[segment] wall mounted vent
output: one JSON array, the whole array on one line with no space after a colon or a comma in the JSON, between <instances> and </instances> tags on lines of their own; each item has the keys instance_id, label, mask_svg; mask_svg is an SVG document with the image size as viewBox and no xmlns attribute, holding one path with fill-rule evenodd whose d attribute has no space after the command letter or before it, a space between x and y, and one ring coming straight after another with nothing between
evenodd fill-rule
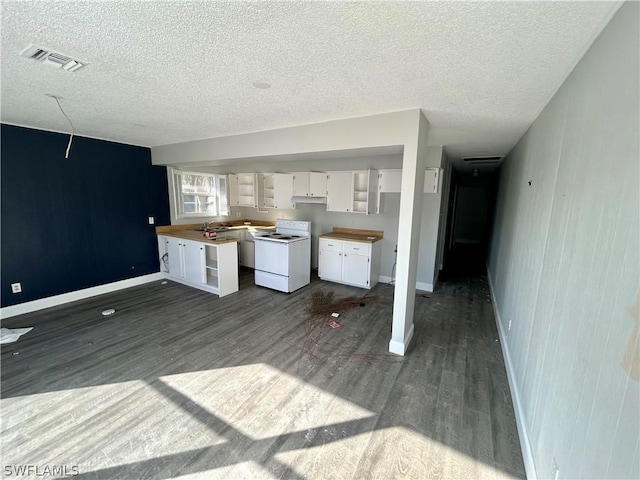
<instances>
[{"instance_id":1,"label":"wall mounted vent","mask_svg":"<svg viewBox=\"0 0 640 480\"><path fill-rule=\"evenodd\" d=\"M68 71L73 72L77 71L88 64L80 61L58 52L57 52L33 45L30 45L20 52L20 55L37 61L56 68L61 68Z\"/></svg>"},{"instance_id":2,"label":"wall mounted vent","mask_svg":"<svg viewBox=\"0 0 640 480\"><path fill-rule=\"evenodd\" d=\"M463 161L468 164L480 165L484 164L485 165L494 164L498 163L503 160L504 156L487 156L485 157L462 157Z\"/></svg>"}]
</instances>

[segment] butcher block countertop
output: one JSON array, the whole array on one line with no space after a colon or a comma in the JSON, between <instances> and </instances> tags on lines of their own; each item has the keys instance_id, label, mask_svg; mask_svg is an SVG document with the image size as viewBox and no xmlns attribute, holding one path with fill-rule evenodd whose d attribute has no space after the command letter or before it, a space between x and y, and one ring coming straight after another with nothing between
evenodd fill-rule
<instances>
[{"instance_id":1,"label":"butcher block countertop","mask_svg":"<svg viewBox=\"0 0 640 480\"><path fill-rule=\"evenodd\" d=\"M214 244L221 244L233 242L237 242L238 238L222 238L212 239L205 237L200 229L203 225L201 222L196 224L174 225L156 227L156 234L161 235ZM275 226L274 222L255 220L242 219L244 220L238 220L226 222L209 223L208 227L213 230L218 234L223 234L226 232L242 230L272 230Z\"/></svg>"},{"instance_id":2,"label":"butcher block countertop","mask_svg":"<svg viewBox=\"0 0 640 480\"><path fill-rule=\"evenodd\" d=\"M340 240L352 241L364 243L374 243L383 239L383 231L355 229L351 228L334 227L331 233L322 234L319 238L326 238Z\"/></svg>"},{"instance_id":3,"label":"butcher block countertop","mask_svg":"<svg viewBox=\"0 0 640 480\"><path fill-rule=\"evenodd\" d=\"M213 239L203 236L203 232L196 231L180 230L175 230L177 231L165 232L157 234L163 236L179 238L211 244L222 244L240 241L236 238L219 238Z\"/></svg>"}]
</instances>

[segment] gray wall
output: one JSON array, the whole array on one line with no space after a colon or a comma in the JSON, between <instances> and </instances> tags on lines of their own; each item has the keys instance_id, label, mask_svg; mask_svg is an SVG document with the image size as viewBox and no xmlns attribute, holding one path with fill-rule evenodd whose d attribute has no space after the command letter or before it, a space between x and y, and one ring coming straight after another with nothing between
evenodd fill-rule
<instances>
[{"instance_id":1,"label":"gray wall","mask_svg":"<svg viewBox=\"0 0 640 480\"><path fill-rule=\"evenodd\" d=\"M639 383L627 361L638 358L639 220L639 21L639 3L624 4L508 157L502 169L489 262L490 275L504 338L522 434L526 433L525 451L539 478L550 478L555 457L561 478L639 478Z\"/></svg>"},{"instance_id":2,"label":"gray wall","mask_svg":"<svg viewBox=\"0 0 640 480\"><path fill-rule=\"evenodd\" d=\"M260 213L255 208L241 207L233 207L230 219L235 219L238 212L242 218L249 218L259 220L273 220L277 218L288 218L312 221L312 267L317 268L318 235L332 231L333 226L367 229L383 230L384 234L382 253L381 276L391 277L395 257L394 250L397 244L400 200L400 194L384 194L381 214L364 215L349 213L327 212L324 204L299 204L295 210L271 210L267 213ZM216 166L197 166L193 170L212 173L279 172L348 170L402 168L402 154L392 155L311 160L242 162L234 165ZM439 194L424 194L417 281L423 287L433 286L440 202L442 188ZM428 147L427 167L440 167L443 158L442 147ZM173 216L173 197L171 201L172 223L196 223L199 219L176 220Z\"/></svg>"}]
</instances>

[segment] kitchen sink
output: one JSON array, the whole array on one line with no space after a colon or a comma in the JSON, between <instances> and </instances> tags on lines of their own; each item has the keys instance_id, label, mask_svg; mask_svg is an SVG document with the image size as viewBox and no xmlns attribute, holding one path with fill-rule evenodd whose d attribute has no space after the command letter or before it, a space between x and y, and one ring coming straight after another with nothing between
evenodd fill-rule
<instances>
[{"instance_id":1,"label":"kitchen sink","mask_svg":"<svg viewBox=\"0 0 640 480\"><path fill-rule=\"evenodd\" d=\"M220 226L216 227L207 227L206 230L210 231L225 231L230 229L230 227L225 227ZM201 231L199 232L205 231L205 228L204 227L200 227L200 228L193 230L196 231Z\"/></svg>"}]
</instances>

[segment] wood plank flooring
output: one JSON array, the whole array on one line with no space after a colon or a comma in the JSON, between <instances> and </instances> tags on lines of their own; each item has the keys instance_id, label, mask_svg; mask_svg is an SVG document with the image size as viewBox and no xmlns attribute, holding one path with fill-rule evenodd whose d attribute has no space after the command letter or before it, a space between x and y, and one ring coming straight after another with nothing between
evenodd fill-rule
<instances>
[{"instance_id":1,"label":"wood plank flooring","mask_svg":"<svg viewBox=\"0 0 640 480\"><path fill-rule=\"evenodd\" d=\"M438 292L416 295L415 337L405 358L388 354L394 287L380 284L370 292L314 279L311 285L289 295L254 286L251 272L241 273L241 292L221 298L171 282L157 282L2 321L4 327L36 327L16 343L2 346L1 452L3 472L21 465L78 467L78 478L157 479L264 478L268 479L525 478L511 399L485 278L479 276L441 284ZM364 306L341 312L339 329L332 329L306 313L314 291L334 292L335 298L368 295ZM115 315L102 317L101 310L115 307Z\"/></svg>"}]
</instances>

